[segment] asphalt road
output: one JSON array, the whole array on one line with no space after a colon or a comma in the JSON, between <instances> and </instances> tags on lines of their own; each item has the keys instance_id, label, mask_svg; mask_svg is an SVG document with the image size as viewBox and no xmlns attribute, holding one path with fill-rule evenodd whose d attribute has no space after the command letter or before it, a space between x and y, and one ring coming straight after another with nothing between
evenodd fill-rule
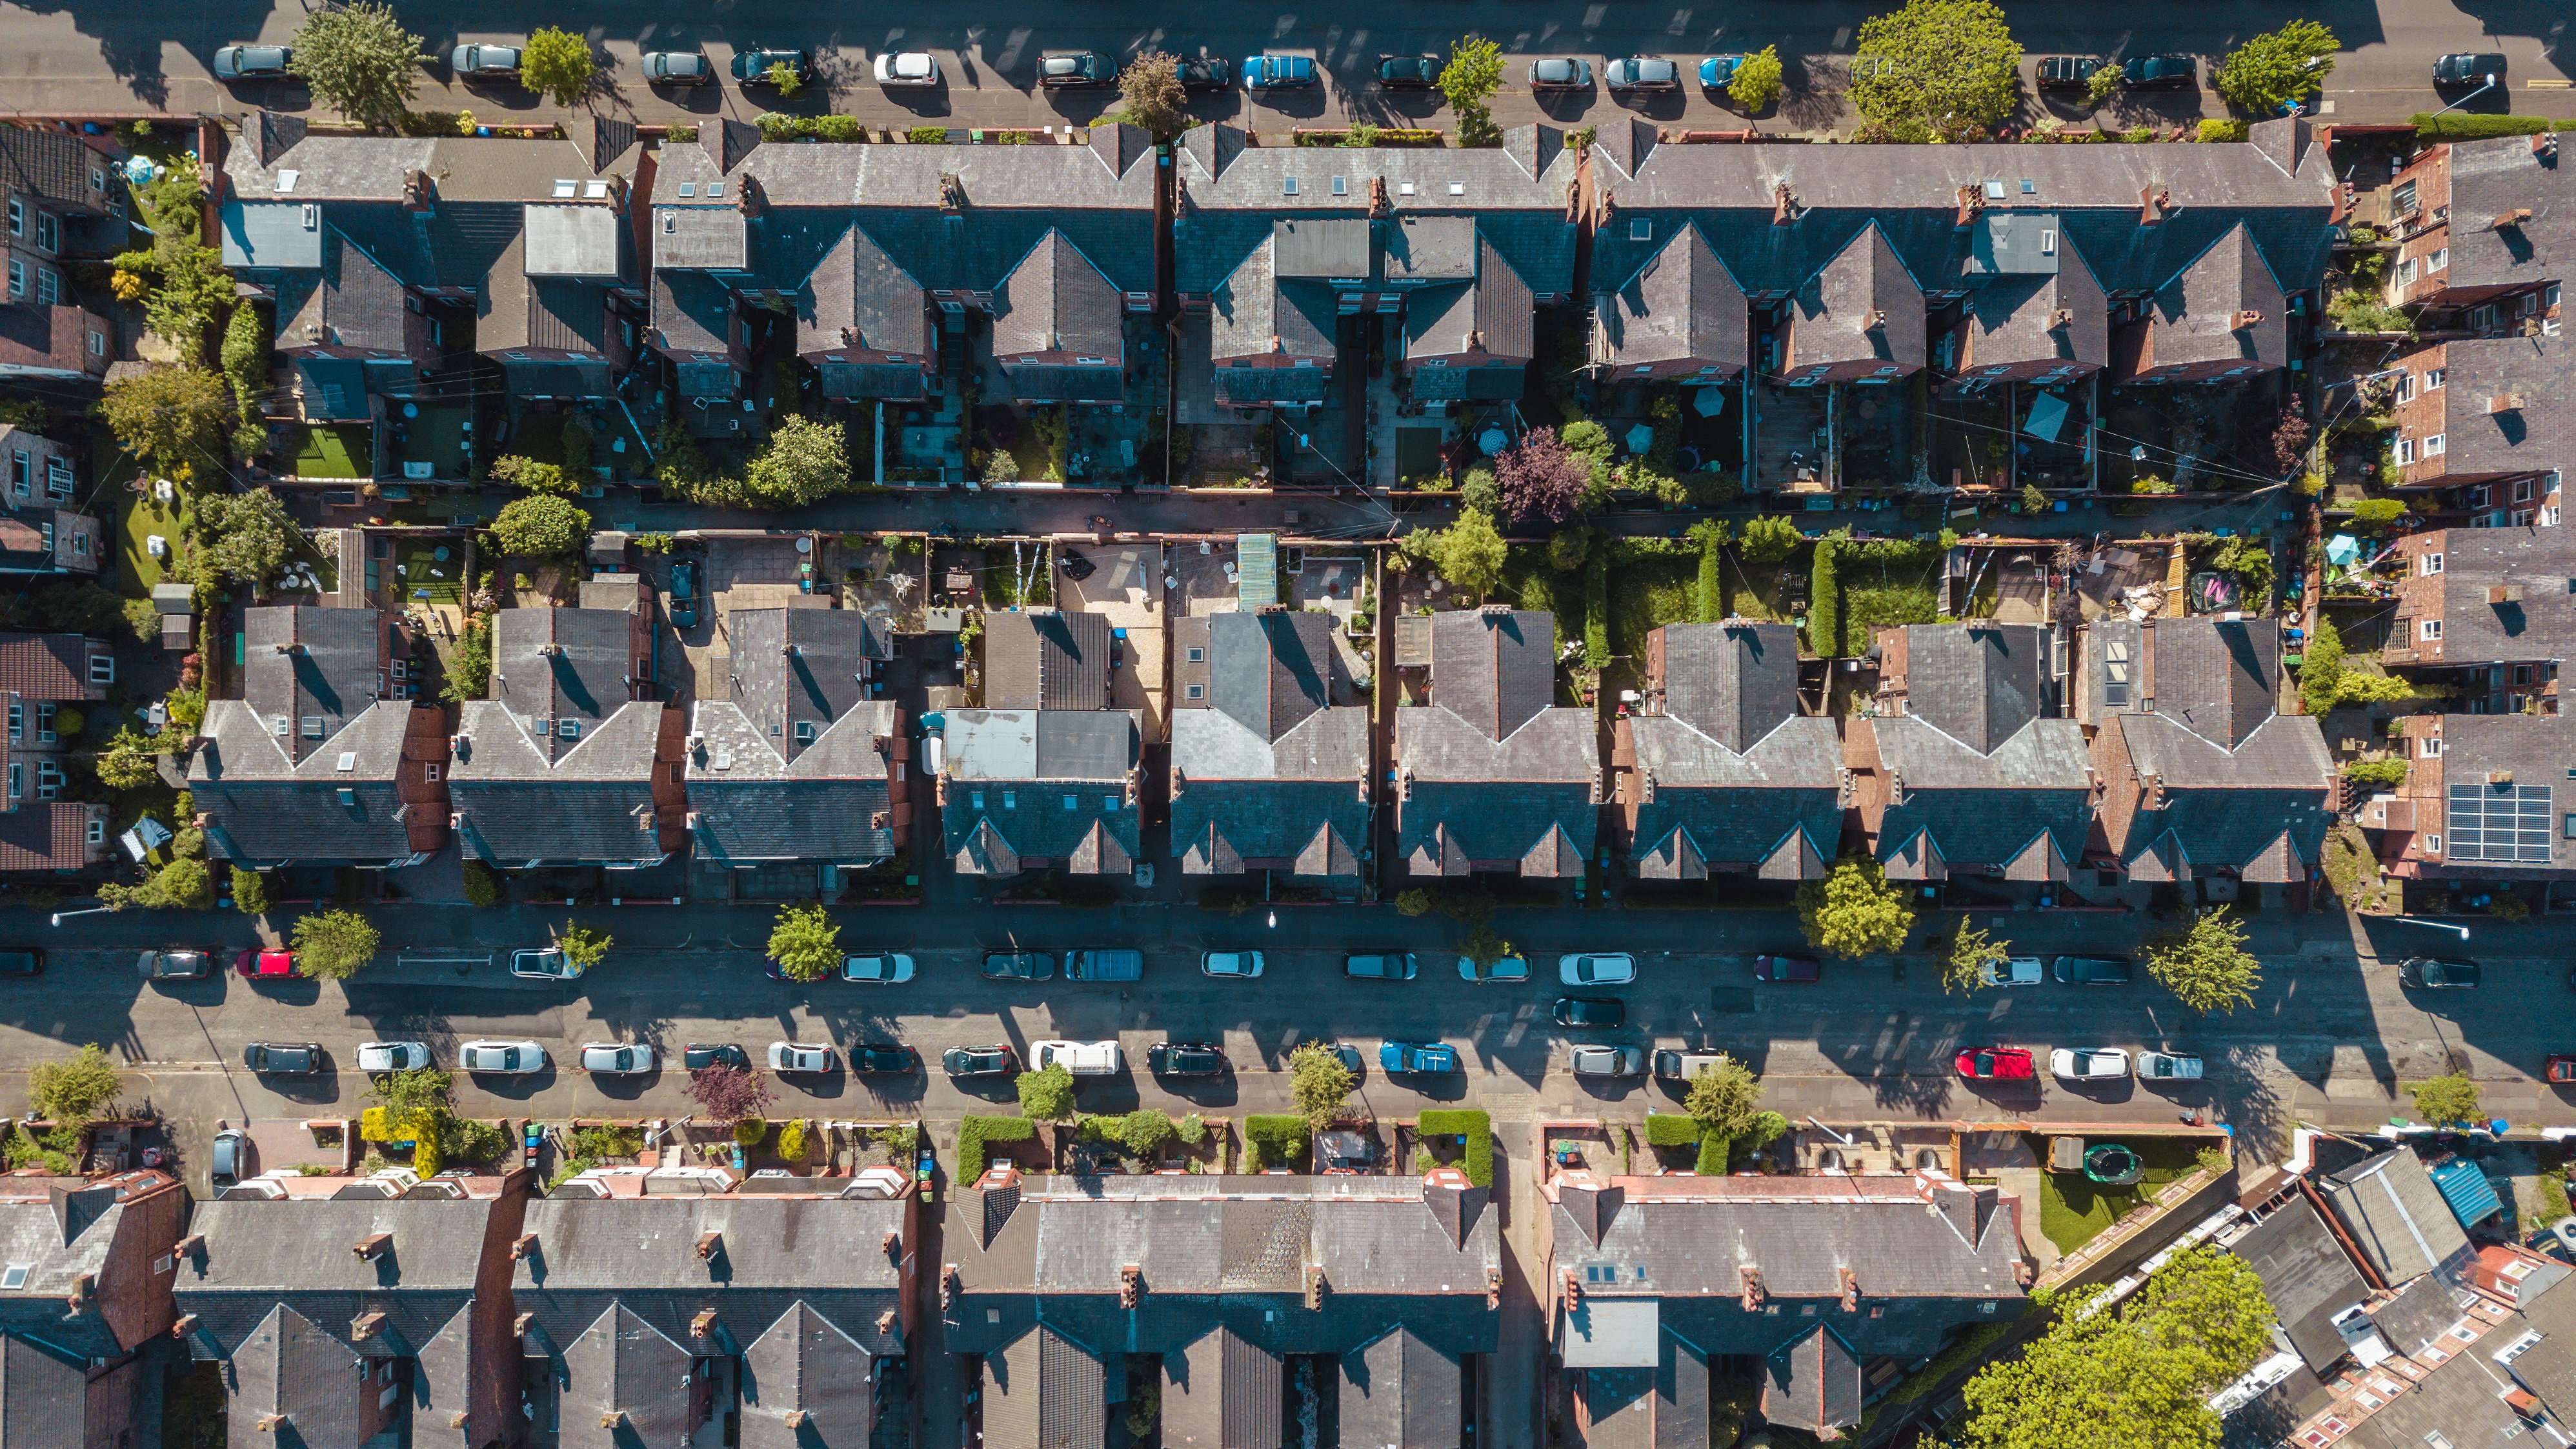
<instances>
[{"instance_id":1,"label":"asphalt road","mask_svg":"<svg viewBox=\"0 0 2576 1449\"><path fill-rule=\"evenodd\" d=\"M1850 124L1842 97L1856 27L1881 5L1840 0L1764 5L1539 4L1518 0L1416 6L1394 15L1372 9L1231 8L1214 18L1202 5L1084 3L1002 14L939 0L891 11L836 6L694 6L664 18L638 6L582 0L536 8L487 3L397 5L439 61L426 73L417 105L497 119L555 111L513 84L456 85L444 58L459 41L517 42L536 23L587 33L608 62L594 105L649 121L768 109L839 110L881 125L1036 126L1088 121L1114 102L1111 92L1036 92L1035 61L1046 48L1096 48L1121 57L1149 46L1240 59L1266 50L1315 56L1324 84L1251 103L1239 91L1205 99L1198 112L1270 130L1353 121L1409 122L1435 114L1435 98L1378 90L1373 67L1382 54L1439 53L1470 27L1498 39L1513 60L1494 113L1506 125L1543 117L1578 125L1635 113L1666 124L1735 129L1748 121L1700 89L1629 103L1596 89L1539 103L1525 88L1526 61L1540 55L1661 55L1692 64L1701 56L1779 46L1789 90L1777 112L1754 119L1757 129L1813 132ZM2500 50L2509 58L2509 84L2469 108L2565 114L2567 8L2550 0L2331 0L2323 5L2260 0L2147 10L2059 3L2006 5L2015 35L2028 54L2186 52L2213 62L2248 36L2302 15L2326 22L2346 47L2319 108L2324 119L2383 122L2442 105L2428 84L2431 59L2450 50ZM66 5L0 6L0 61L10 108L37 113L233 110L255 103L296 110L308 103L297 84L226 88L210 78L211 53L226 42L289 39L306 7L225 0L178 8L142 0L74 0ZM810 49L823 82L789 103L726 85L658 93L643 82L636 60L646 50L701 48L722 69L738 45ZM888 50L926 50L939 60L944 84L926 91L886 92L870 76L873 57ZM2207 87L2137 97L2115 113L2125 125L2223 113Z\"/></svg>"}]
</instances>

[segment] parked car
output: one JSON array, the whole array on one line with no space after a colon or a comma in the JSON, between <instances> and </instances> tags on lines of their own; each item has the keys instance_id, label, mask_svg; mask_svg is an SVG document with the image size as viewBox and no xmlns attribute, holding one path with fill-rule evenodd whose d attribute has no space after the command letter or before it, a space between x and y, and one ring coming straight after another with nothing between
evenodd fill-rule
<instances>
[{"instance_id":1,"label":"parked car","mask_svg":"<svg viewBox=\"0 0 2576 1449\"><path fill-rule=\"evenodd\" d=\"M982 973L987 979L1041 981L1052 979L1055 973L1055 963L1051 954L1035 952L1008 952L1004 953L988 953L983 960Z\"/></svg>"},{"instance_id":2,"label":"parked car","mask_svg":"<svg viewBox=\"0 0 2576 1449\"><path fill-rule=\"evenodd\" d=\"M648 84L665 85L676 87L695 87L714 79L714 69L703 52L693 51L667 51L647 52L640 57L640 69Z\"/></svg>"},{"instance_id":3,"label":"parked car","mask_svg":"<svg viewBox=\"0 0 2576 1449\"><path fill-rule=\"evenodd\" d=\"M253 1042L245 1045L244 1064L254 1073L284 1075L316 1075L324 1069L323 1049L316 1043Z\"/></svg>"},{"instance_id":4,"label":"parked car","mask_svg":"<svg viewBox=\"0 0 2576 1449\"><path fill-rule=\"evenodd\" d=\"M1362 979L1411 980L1418 974L1418 959L1411 953L1361 953L1345 955L1345 977Z\"/></svg>"},{"instance_id":5,"label":"parked car","mask_svg":"<svg viewBox=\"0 0 2576 1449\"><path fill-rule=\"evenodd\" d=\"M2483 971L2479 963L2469 959L2417 956L2406 959L2400 966L2400 980L2404 986L2431 989L2473 989L2481 984Z\"/></svg>"},{"instance_id":6,"label":"parked car","mask_svg":"<svg viewBox=\"0 0 2576 1449\"><path fill-rule=\"evenodd\" d=\"M43 950L35 948L0 949L0 977L11 976L33 977L42 973L45 962Z\"/></svg>"},{"instance_id":7,"label":"parked car","mask_svg":"<svg viewBox=\"0 0 2576 1449\"><path fill-rule=\"evenodd\" d=\"M1638 56L1610 60L1603 68L1604 85L1614 93L1677 91L1680 87L1680 74L1675 62L1665 58Z\"/></svg>"},{"instance_id":8,"label":"parked car","mask_svg":"<svg viewBox=\"0 0 2576 1449\"><path fill-rule=\"evenodd\" d=\"M767 1063L770 1071L783 1073L824 1074L833 1070L835 1057L830 1044L806 1044L777 1041L770 1044L767 1051Z\"/></svg>"},{"instance_id":9,"label":"parked car","mask_svg":"<svg viewBox=\"0 0 2576 1449\"><path fill-rule=\"evenodd\" d=\"M1148 1069L1155 1077L1207 1077L1221 1075L1227 1066L1221 1047L1210 1043L1181 1043L1166 1041L1151 1045L1148 1050Z\"/></svg>"},{"instance_id":10,"label":"parked car","mask_svg":"<svg viewBox=\"0 0 2576 1449\"><path fill-rule=\"evenodd\" d=\"M1123 1070L1123 1059L1119 1043L1115 1041L1079 1042L1057 1039L1033 1041L1029 1047L1032 1068L1041 1070L1051 1065L1062 1065L1075 1076L1097 1076L1114 1075Z\"/></svg>"},{"instance_id":11,"label":"parked car","mask_svg":"<svg viewBox=\"0 0 2576 1449\"><path fill-rule=\"evenodd\" d=\"M1589 88L1592 82L1592 72L1588 61L1572 57L1551 57L1533 61L1527 71L1528 86L1534 91L1575 91Z\"/></svg>"},{"instance_id":12,"label":"parked car","mask_svg":"<svg viewBox=\"0 0 2576 1449\"><path fill-rule=\"evenodd\" d=\"M282 46L235 43L218 48L212 58L212 71L216 79L223 81L281 78L289 74L292 56L291 48Z\"/></svg>"},{"instance_id":13,"label":"parked car","mask_svg":"<svg viewBox=\"0 0 2576 1449\"><path fill-rule=\"evenodd\" d=\"M457 45L451 53L451 69L458 78L482 78L517 75L521 65L521 51L518 47L473 43Z\"/></svg>"},{"instance_id":14,"label":"parked car","mask_svg":"<svg viewBox=\"0 0 2576 1449\"><path fill-rule=\"evenodd\" d=\"M1231 61L1223 58L1199 56L1178 58L1178 75L1185 93L1221 91L1230 88L1232 77Z\"/></svg>"},{"instance_id":15,"label":"parked car","mask_svg":"<svg viewBox=\"0 0 2576 1449\"><path fill-rule=\"evenodd\" d=\"M1499 982L1524 982L1529 980L1531 975L1529 963L1524 957L1505 956L1488 965L1480 965L1470 957L1462 955L1458 959L1458 973L1463 980L1481 984Z\"/></svg>"},{"instance_id":16,"label":"parked car","mask_svg":"<svg viewBox=\"0 0 2576 1449\"><path fill-rule=\"evenodd\" d=\"M1265 964L1262 952L1211 952L1202 953L1201 974L1211 977L1253 979L1262 976Z\"/></svg>"},{"instance_id":17,"label":"parked car","mask_svg":"<svg viewBox=\"0 0 2576 1449\"><path fill-rule=\"evenodd\" d=\"M1428 90L1435 88L1445 63L1440 56L1432 55L1397 56L1382 56L1376 74L1380 85L1392 89Z\"/></svg>"},{"instance_id":18,"label":"parked car","mask_svg":"<svg viewBox=\"0 0 2576 1449\"><path fill-rule=\"evenodd\" d=\"M432 1065L432 1054L426 1043L415 1041L364 1042L357 1049L357 1064L359 1072L371 1074L426 1069Z\"/></svg>"},{"instance_id":19,"label":"parked car","mask_svg":"<svg viewBox=\"0 0 2576 1449\"><path fill-rule=\"evenodd\" d=\"M737 49L731 63L731 74L741 84L775 84L774 69L781 66L800 85L811 76L811 59L804 50Z\"/></svg>"},{"instance_id":20,"label":"parked car","mask_svg":"<svg viewBox=\"0 0 2576 1449\"><path fill-rule=\"evenodd\" d=\"M656 1055L649 1045L607 1042L585 1043L578 1051L579 1069L589 1073L605 1075L624 1075L650 1073L656 1069Z\"/></svg>"},{"instance_id":21,"label":"parked car","mask_svg":"<svg viewBox=\"0 0 2576 1449\"><path fill-rule=\"evenodd\" d=\"M2205 1070L2202 1058L2195 1054L2141 1051L2135 1059L2135 1073L2142 1080L2158 1080L2181 1081L2202 1079Z\"/></svg>"},{"instance_id":22,"label":"parked car","mask_svg":"<svg viewBox=\"0 0 2576 1449\"><path fill-rule=\"evenodd\" d=\"M2059 983L2093 985L2127 985L2134 977L2134 964L2126 958L2100 958L2061 956L2053 964L2053 976Z\"/></svg>"},{"instance_id":23,"label":"parked car","mask_svg":"<svg viewBox=\"0 0 2576 1449\"><path fill-rule=\"evenodd\" d=\"M1735 74L1747 57L1741 53L1703 58L1697 69L1699 84L1705 89L1721 89L1730 85Z\"/></svg>"},{"instance_id":24,"label":"parked car","mask_svg":"<svg viewBox=\"0 0 2576 1449\"><path fill-rule=\"evenodd\" d=\"M218 1191L239 1181L247 1164L249 1136L240 1129L223 1127L213 1135L209 1163L210 1182Z\"/></svg>"},{"instance_id":25,"label":"parked car","mask_svg":"<svg viewBox=\"0 0 2576 1449\"><path fill-rule=\"evenodd\" d=\"M1621 1025L1624 1021L1624 1001L1617 998L1580 997L1559 997L1553 1005L1553 1018L1557 1025L1571 1027L1607 1027Z\"/></svg>"},{"instance_id":26,"label":"parked car","mask_svg":"<svg viewBox=\"0 0 2576 1449\"><path fill-rule=\"evenodd\" d=\"M844 981L883 984L899 984L911 981L915 973L914 957L901 953L865 954L845 957L841 972Z\"/></svg>"},{"instance_id":27,"label":"parked car","mask_svg":"<svg viewBox=\"0 0 2576 1449\"><path fill-rule=\"evenodd\" d=\"M852 1045L849 1050L850 1070L857 1075L908 1075L918 1070L918 1059L912 1048L899 1044L861 1043Z\"/></svg>"},{"instance_id":28,"label":"parked car","mask_svg":"<svg viewBox=\"0 0 2576 1449\"><path fill-rule=\"evenodd\" d=\"M1817 958L1798 956L1778 956L1764 955L1754 958L1754 979L1758 982L1815 982L1820 979L1821 963Z\"/></svg>"},{"instance_id":29,"label":"parked car","mask_svg":"<svg viewBox=\"0 0 2576 1449\"><path fill-rule=\"evenodd\" d=\"M674 562L670 568L667 609L671 624L677 628L693 627L697 618L696 586L697 565L694 560L682 559Z\"/></svg>"},{"instance_id":30,"label":"parked car","mask_svg":"<svg viewBox=\"0 0 2576 1449\"><path fill-rule=\"evenodd\" d=\"M568 981L578 979L585 970L583 966L570 960L560 948L516 949L511 958L511 974L522 978Z\"/></svg>"},{"instance_id":31,"label":"parked car","mask_svg":"<svg viewBox=\"0 0 2576 1449\"><path fill-rule=\"evenodd\" d=\"M1133 981L1141 978L1143 963L1142 953L1132 949L1068 950L1064 959L1065 976L1068 981L1100 982Z\"/></svg>"},{"instance_id":32,"label":"parked car","mask_svg":"<svg viewBox=\"0 0 2576 1449\"><path fill-rule=\"evenodd\" d=\"M1330 1053L1356 1078L1363 1068L1363 1058L1356 1048L1346 1044L1323 1042L1314 1043Z\"/></svg>"},{"instance_id":33,"label":"parked car","mask_svg":"<svg viewBox=\"0 0 2576 1449\"><path fill-rule=\"evenodd\" d=\"M989 1046L951 1048L942 1054L942 1070L953 1078L1013 1075L1018 1071L1017 1055L1006 1043Z\"/></svg>"},{"instance_id":34,"label":"parked car","mask_svg":"<svg viewBox=\"0 0 2576 1449\"><path fill-rule=\"evenodd\" d=\"M941 75L934 57L924 52L904 52L900 53L880 53L873 62L873 73L882 88L930 88L940 85Z\"/></svg>"},{"instance_id":35,"label":"parked car","mask_svg":"<svg viewBox=\"0 0 2576 1449\"><path fill-rule=\"evenodd\" d=\"M1118 67L1109 57L1097 51L1047 51L1040 59L1038 74L1041 86L1047 88L1098 88L1114 84Z\"/></svg>"},{"instance_id":36,"label":"parked car","mask_svg":"<svg viewBox=\"0 0 2576 1449\"><path fill-rule=\"evenodd\" d=\"M1964 1049L1955 1058L1955 1067L1961 1077L1968 1080L2027 1080L2035 1077L2034 1055L2027 1049L1998 1046Z\"/></svg>"},{"instance_id":37,"label":"parked car","mask_svg":"<svg viewBox=\"0 0 2576 1449\"><path fill-rule=\"evenodd\" d=\"M2071 1049L2058 1047L2051 1054L2051 1071L2058 1078L2073 1081L2093 1081L2125 1079L2130 1073L2128 1054L2124 1050L2112 1048Z\"/></svg>"},{"instance_id":38,"label":"parked car","mask_svg":"<svg viewBox=\"0 0 2576 1449\"><path fill-rule=\"evenodd\" d=\"M1305 55L1274 55L1265 53L1245 58L1240 71L1243 85L1248 90L1284 89L1310 87L1316 83L1316 72L1313 58Z\"/></svg>"},{"instance_id":39,"label":"parked car","mask_svg":"<svg viewBox=\"0 0 2576 1449\"><path fill-rule=\"evenodd\" d=\"M549 1065L547 1055L542 1045L532 1040L513 1041L477 1039L459 1044L457 1058L460 1070L469 1073L504 1074L527 1074L545 1070Z\"/></svg>"},{"instance_id":40,"label":"parked car","mask_svg":"<svg viewBox=\"0 0 2576 1449\"><path fill-rule=\"evenodd\" d=\"M1455 1049L1444 1043L1414 1043L1386 1042L1380 1047L1379 1062L1381 1070L1391 1073L1449 1073L1459 1070L1459 1060Z\"/></svg>"},{"instance_id":41,"label":"parked car","mask_svg":"<svg viewBox=\"0 0 2576 1449\"><path fill-rule=\"evenodd\" d=\"M2036 68L2036 87L2042 91L2055 90L2085 91L2089 89L2093 75L2106 63L2093 57L2059 55L2039 58Z\"/></svg>"},{"instance_id":42,"label":"parked car","mask_svg":"<svg viewBox=\"0 0 2576 1449\"><path fill-rule=\"evenodd\" d=\"M213 969L213 953L201 950L183 948L168 950L142 952L138 960L138 972L145 980L192 980L205 978Z\"/></svg>"},{"instance_id":43,"label":"parked car","mask_svg":"<svg viewBox=\"0 0 2576 1449\"><path fill-rule=\"evenodd\" d=\"M237 955L235 964L238 974L247 979L264 979L292 977L295 973L292 951L280 948L252 948L243 950Z\"/></svg>"},{"instance_id":44,"label":"parked car","mask_svg":"<svg viewBox=\"0 0 2576 1449\"><path fill-rule=\"evenodd\" d=\"M2490 82L2501 84L2507 75L2507 57L2500 53L2461 53L2442 56L2433 63L2432 82L2437 87L2484 85Z\"/></svg>"},{"instance_id":45,"label":"parked car","mask_svg":"<svg viewBox=\"0 0 2576 1449\"><path fill-rule=\"evenodd\" d=\"M2161 54L2128 58L2122 65L2123 85L2130 89L2175 89L2193 87L2197 78L2197 62L2193 56L2179 54Z\"/></svg>"},{"instance_id":46,"label":"parked car","mask_svg":"<svg viewBox=\"0 0 2576 1449\"><path fill-rule=\"evenodd\" d=\"M1666 1049L1654 1052L1652 1056L1653 1075L1660 1080L1687 1082L1699 1072L1712 1067L1726 1058L1724 1053L1704 1051L1678 1051Z\"/></svg>"},{"instance_id":47,"label":"parked car","mask_svg":"<svg viewBox=\"0 0 2576 1449\"><path fill-rule=\"evenodd\" d=\"M741 1070L749 1070L751 1066L750 1058L738 1045L727 1043L689 1043L684 1046L683 1065L685 1070L692 1071L714 1066L723 1066Z\"/></svg>"},{"instance_id":48,"label":"parked car","mask_svg":"<svg viewBox=\"0 0 2576 1449\"><path fill-rule=\"evenodd\" d=\"M2039 984L2043 978L2042 962L2037 957L2014 957L2000 964L1988 961L1979 968L1981 985L2023 986Z\"/></svg>"},{"instance_id":49,"label":"parked car","mask_svg":"<svg viewBox=\"0 0 2576 1449\"><path fill-rule=\"evenodd\" d=\"M1620 984L1634 982L1636 974L1634 958L1625 954L1570 954L1559 957L1560 984L1576 985Z\"/></svg>"},{"instance_id":50,"label":"parked car","mask_svg":"<svg viewBox=\"0 0 2576 1449\"><path fill-rule=\"evenodd\" d=\"M1633 1046L1582 1045L1571 1048L1569 1056L1570 1068L1575 1075L1622 1078L1640 1076L1643 1071L1643 1055L1640 1048Z\"/></svg>"}]
</instances>

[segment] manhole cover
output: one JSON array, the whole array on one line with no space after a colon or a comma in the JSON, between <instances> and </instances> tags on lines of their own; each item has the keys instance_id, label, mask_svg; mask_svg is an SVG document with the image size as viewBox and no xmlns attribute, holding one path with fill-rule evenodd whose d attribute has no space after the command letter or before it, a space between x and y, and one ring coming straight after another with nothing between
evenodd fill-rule
<instances>
[{"instance_id":1,"label":"manhole cover","mask_svg":"<svg viewBox=\"0 0 2576 1449\"><path fill-rule=\"evenodd\" d=\"M1734 1015L1753 1014L1755 1010L1755 994L1748 988L1734 988L1720 987L1712 990L1711 1006L1715 1013Z\"/></svg>"}]
</instances>

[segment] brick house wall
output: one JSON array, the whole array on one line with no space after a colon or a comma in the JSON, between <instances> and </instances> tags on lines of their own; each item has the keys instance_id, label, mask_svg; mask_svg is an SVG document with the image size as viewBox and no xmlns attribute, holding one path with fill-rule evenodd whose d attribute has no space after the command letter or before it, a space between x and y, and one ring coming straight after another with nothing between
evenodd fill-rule
<instances>
[{"instance_id":1,"label":"brick house wall","mask_svg":"<svg viewBox=\"0 0 2576 1449\"><path fill-rule=\"evenodd\" d=\"M2437 342L2391 361L2389 367L2404 367L2407 375L2398 384L2400 399L2392 408L2403 444L2399 449L2401 481L2406 484L2424 484L2440 480L2447 472L2447 443L2442 452L2426 452L2426 440L2447 435L2450 388L2432 385L2435 381L2447 382L2447 345Z\"/></svg>"},{"instance_id":2,"label":"brick house wall","mask_svg":"<svg viewBox=\"0 0 2576 1449\"><path fill-rule=\"evenodd\" d=\"M2442 554L2444 533L2436 531L2400 540L2390 558L2405 560L2406 572L2396 586L2397 604L2381 659L2384 664L2436 665L2445 662L2442 637L2425 638L2424 621L2442 621L2444 610L2443 578L2438 574L2425 572L2429 560Z\"/></svg>"}]
</instances>

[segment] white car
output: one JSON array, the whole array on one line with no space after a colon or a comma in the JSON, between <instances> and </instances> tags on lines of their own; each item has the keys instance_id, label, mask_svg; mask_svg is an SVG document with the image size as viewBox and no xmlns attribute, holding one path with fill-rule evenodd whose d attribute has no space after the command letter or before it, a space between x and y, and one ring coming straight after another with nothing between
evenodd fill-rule
<instances>
[{"instance_id":1,"label":"white car","mask_svg":"<svg viewBox=\"0 0 2576 1449\"><path fill-rule=\"evenodd\" d=\"M840 972L845 981L884 984L899 984L913 980L916 965L909 954L888 953L871 955L855 955L846 957Z\"/></svg>"},{"instance_id":2,"label":"white car","mask_svg":"<svg viewBox=\"0 0 2576 1449\"><path fill-rule=\"evenodd\" d=\"M1636 969L1633 957L1626 954L1570 954L1559 957L1560 982L1566 985L1589 985L1629 983L1635 981Z\"/></svg>"},{"instance_id":3,"label":"white car","mask_svg":"<svg viewBox=\"0 0 2576 1449\"><path fill-rule=\"evenodd\" d=\"M1041 1040L1030 1043L1030 1061L1033 1069L1043 1069L1050 1065L1061 1065L1075 1076L1113 1076L1123 1070L1121 1049L1118 1041L1078 1042L1067 1040Z\"/></svg>"},{"instance_id":4,"label":"white car","mask_svg":"<svg viewBox=\"0 0 2576 1449\"><path fill-rule=\"evenodd\" d=\"M514 976L533 979L562 980L578 979L583 973L584 967L570 961L562 950L551 948L514 950L511 960L511 971Z\"/></svg>"},{"instance_id":5,"label":"white car","mask_svg":"<svg viewBox=\"0 0 2576 1449\"><path fill-rule=\"evenodd\" d=\"M432 1064L431 1052L425 1043L414 1041L370 1042L360 1044L357 1056L358 1070L368 1074L424 1069Z\"/></svg>"},{"instance_id":6,"label":"white car","mask_svg":"<svg viewBox=\"0 0 2576 1449\"><path fill-rule=\"evenodd\" d=\"M833 1049L827 1044L815 1045L779 1041L770 1044L767 1051L767 1063L772 1072L827 1073L832 1070L834 1059Z\"/></svg>"},{"instance_id":7,"label":"white car","mask_svg":"<svg viewBox=\"0 0 2576 1449\"><path fill-rule=\"evenodd\" d=\"M2008 958L2000 968L1990 960L1980 968L1981 983L1988 986L2023 986L2040 984L2044 976L2042 960L2035 957Z\"/></svg>"},{"instance_id":8,"label":"white car","mask_svg":"<svg viewBox=\"0 0 2576 1449\"><path fill-rule=\"evenodd\" d=\"M2140 1051L2135 1062L2136 1075L2143 1080L2198 1080L2204 1077L2204 1062L2197 1054L2180 1054L2157 1051Z\"/></svg>"},{"instance_id":9,"label":"white car","mask_svg":"<svg viewBox=\"0 0 2576 1449\"><path fill-rule=\"evenodd\" d=\"M511 1041L478 1039L462 1043L457 1051L460 1069L468 1073L527 1074L545 1070L549 1064L546 1052L540 1043L530 1040Z\"/></svg>"},{"instance_id":10,"label":"white car","mask_svg":"<svg viewBox=\"0 0 2576 1449\"><path fill-rule=\"evenodd\" d=\"M2059 1048L2052 1051L2050 1059L2052 1073L2062 1079L2073 1081L2100 1081L2126 1079L2131 1072L2126 1050L2111 1048L2073 1049Z\"/></svg>"},{"instance_id":11,"label":"white car","mask_svg":"<svg viewBox=\"0 0 2576 1449\"><path fill-rule=\"evenodd\" d=\"M880 85L888 87L932 87L940 84L940 73L934 58L927 53L906 52L902 53L882 53L874 59L874 75Z\"/></svg>"},{"instance_id":12,"label":"white car","mask_svg":"<svg viewBox=\"0 0 2576 1449\"><path fill-rule=\"evenodd\" d=\"M616 1075L650 1073L656 1068L656 1058L653 1049L648 1045L605 1042L584 1044L580 1049L579 1058L581 1069L594 1074Z\"/></svg>"},{"instance_id":13,"label":"white car","mask_svg":"<svg viewBox=\"0 0 2576 1449\"><path fill-rule=\"evenodd\" d=\"M1265 964L1262 952L1203 952L1201 967L1202 974L1207 976L1249 979L1261 977Z\"/></svg>"}]
</instances>

